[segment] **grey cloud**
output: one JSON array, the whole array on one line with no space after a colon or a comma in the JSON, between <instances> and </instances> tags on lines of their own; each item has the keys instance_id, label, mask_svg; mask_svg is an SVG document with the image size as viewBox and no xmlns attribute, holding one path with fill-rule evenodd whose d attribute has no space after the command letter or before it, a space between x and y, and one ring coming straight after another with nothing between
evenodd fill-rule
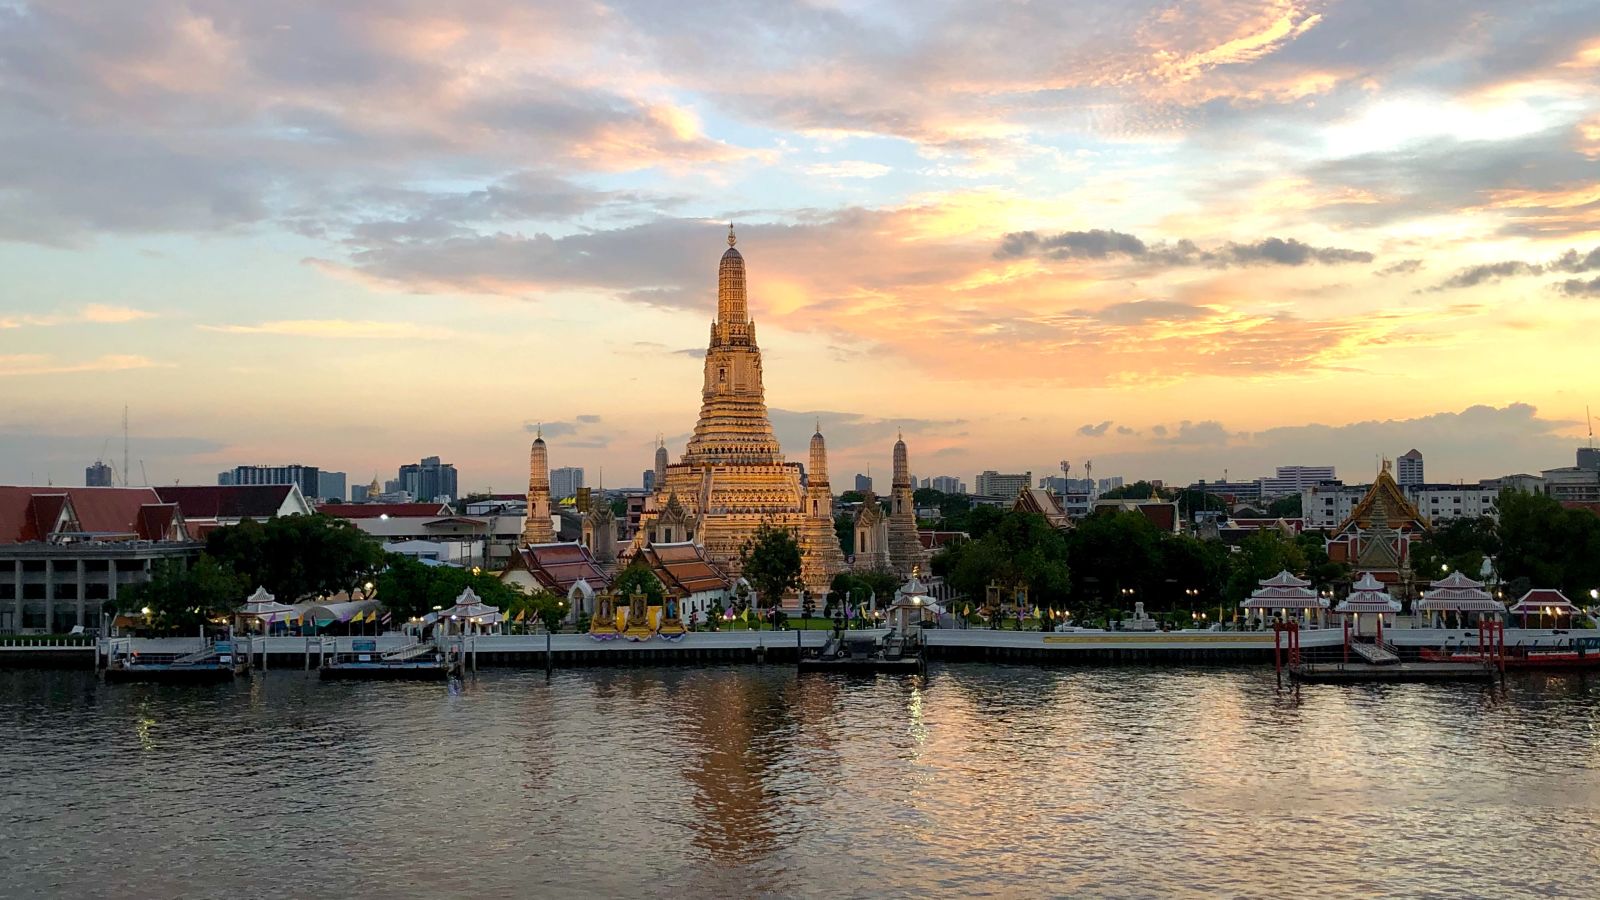
<instances>
[{"instance_id":1,"label":"grey cloud","mask_svg":"<svg viewBox=\"0 0 1600 900\"><path fill-rule=\"evenodd\" d=\"M1156 300L1139 300L1113 304L1092 312L1079 312L1075 314L1089 316L1109 324L1124 325L1135 325L1155 321L1183 321L1203 318L1212 314L1207 308L1174 301Z\"/></svg>"},{"instance_id":2,"label":"grey cloud","mask_svg":"<svg viewBox=\"0 0 1600 900\"><path fill-rule=\"evenodd\" d=\"M1222 254L1235 265L1251 265L1259 263L1293 266L1299 266L1314 262L1322 264L1357 263L1370 263L1375 257L1369 252L1337 248L1323 248L1313 247L1294 239L1286 240L1273 237L1251 244L1228 244Z\"/></svg>"},{"instance_id":3,"label":"grey cloud","mask_svg":"<svg viewBox=\"0 0 1600 900\"><path fill-rule=\"evenodd\" d=\"M585 431L587 426L601 422L601 417L596 415L577 415L570 421L561 420L555 421L529 421L524 423L524 432L541 434L547 439L573 436ZM570 446L585 446L568 441L564 443Z\"/></svg>"},{"instance_id":4,"label":"grey cloud","mask_svg":"<svg viewBox=\"0 0 1600 900\"><path fill-rule=\"evenodd\" d=\"M768 411L776 434L793 459L801 459L819 422L830 452L864 450L881 453L888 461L896 434L904 432L913 469L919 454L916 438L919 434L936 434L942 437L948 437L966 423L964 419L937 419L881 417L869 414L823 410L800 411L774 407Z\"/></svg>"},{"instance_id":5,"label":"grey cloud","mask_svg":"<svg viewBox=\"0 0 1600 900\"><path fill-rule=\"evenodd\" d=\"M1443 290L1465 288L1511 276L1536 275L1543 271L1544 267L1519 261L1506 261L1497 263L1473 266L1461 270L1434 289Z\"/></svg>"},{"instance_id":6,"label":"grey cloud","mask_svg":"<svg viewBox=\"0 0 1600 900\"><path fill-rule=\"evenodd\" d=\"M1124 425L1122 426L1116 426L1116 432L1117 434L1126 436L1135 434L1137 432L1133 428Z\"/></svg>"},{"instance_id":7,"label":"grey cloud","mask_svg":"<svg viewBox=\"0 0 1600 900\"><path fill-rule=\"evenodd\" d=\"M1582 297L1600 297L1600 277L1586 281L1579 279L1569 279L1559 283L1556 287L1560 292L1569 296Z\"/></svg>"},{"instance_id":8,"label":"grey cloud","mask_svg":"<svg viewBox=\"0 0 1600 900\"><path fill-rule=\"evenodd\" d=\"M1109 420L1101 422L1097 425L1093 424L1086 424L1078 428L1077 432L1080 436L1091 437L1099 437L1104 435L1113 423Z\"/></svg>"},{"instance_id":9,"label":"grey cloud","mask_svg":"<svg viewBox=\"0 0 1600 900\"><path fill-rule=\"evenodd\" d=\"M1008 259L1034 257L1054 260L1123 258L1162 267L1201 266L1222 267L1264 265L1299 266L1310 264L1370 263L1374 258L1370 252L1334 247L1316 247L1297 240L1272 237L1249 243L1230 242L1214 250L1204 250L1188 239L1150 244L1133 235L1109 230L1063 232L1043 237L1032 231L1006 233L994 253L996 259Z\"/></svg>"},{"instance_id":10,"label":"grey cloud","mask_svg":"<svg viewBox=\"0 0 1600 900\"><path fill-rule=\"evenodd\" d=\"M1196 422L1185 420L1180 422L1176 431L1170 434L1162 430L1163 442L1173 444L1196 445L1215 445L1227 443L1230 434L1218 421L1210 420Z\"/></svg>"},{"instance_id":11,"label":"grey cloud","mask_svg":"<svg viewBox=\"0 0 1600 900\"><path fill-rule=\"evenodd\" d=\"M1439 291L1468 288L1505 278L1533 276L1556 272L1576 274L1600 270L1600 246L1585 254L1575 249L1570 249L1554 260L1547 263L1534 263L1517 260L1511 260L1473 266L1462 269L1430 290ZM1563 291L1567 291L1567 286L1577 281L1568 281L1559 286Z\"/></svg>"},{"instance_id":12,"label":"grey cloud","mask_svg":"<svg viewBox=\"0 0 1600 900\"><path fill-rule=\"evenodd\" d=\"M115 426L108 420L105 434L58 434L45 432L36 425L24 422L0 422L0 484L46 484L69 485L82 484L84 467L101 455ZM202 464L198 458L224 450L227 444L211 438L194 436L148 436L135 434L131 446L137 460L142 460L153 483L171 483L171 473L188 471ZM138 484L145 482L136 462L131 483Z\"/></svg>"},{"instance_id":13,"label":"grey cloud","mask_svg":"<svg viewBox=\"0 0 1600 900\"><path fill-rule=\"evenodd\" d=\"M1065 231L1052 236L1040 237L1036 232L1028 231L1006 234L995 254L997 258L1017 258L1031 256L1044 256L1050 258L1104 258L1110 255L1135 256L1143 255L1148 249L1145 243L1133 235L1110 230Z\"/></svg>"},{"instance_id":14,"label":"grey cloud","mask_svg":"<svg viewBox=\"0 0 1600 900\"><path fill-rule=\"evenodd\" d=\"M1168 435L1168 430L1165 425L1158 424L1152 427L1152 433L1158 437L1164 437Z\"/></svg>"},{"instance_id":15,"label":"grey cloud","mask_svg":"<svg viewBox=\"0 0 1600 900\"><path fill-rule=\"evenodd\" d=\"M1162 442L1147 451L1096 454L1096 470L1132 477L1158 477L1185 483L1197 478L1220 479L1225 468L1235 480L1272 473L1274 466L1289 464L1332 464L1346 483L1365 483L1374 475L1380 457L1391 458L1415 446L1424 453L1431 481L1473 480L1571 463L1573 439L1566 433L1582 426L1578 421L1542 417L1531 404L1512 403L1502 407L1476 405L1454 412L1443 412L1408 418L1361 421L1336 425L1315 423L1281 426L1248 433L1233 433L1223 442ZM1212 422L1223 435L1227 429Z\"/></svg>"},{"instance_id":16,"label":"grey cloud","mask_svg":"<svg viewBox=\"0 0 1600 900\"><path fill-rule=\"evenodd\" d=\"M1381 276L1388 276L1414 273L1424 266L1423 259L1407 259L1395 263L1378 270L1377 274Z\"/></svg>"}]
</instances>

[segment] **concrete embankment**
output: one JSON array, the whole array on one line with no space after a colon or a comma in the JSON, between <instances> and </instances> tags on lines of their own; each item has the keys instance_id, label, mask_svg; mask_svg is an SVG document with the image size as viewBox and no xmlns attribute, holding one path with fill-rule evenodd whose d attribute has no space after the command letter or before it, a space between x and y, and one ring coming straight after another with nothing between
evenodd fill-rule
<instances>
[{"instance_id":1,"label":"concrete embankment","mask_svg":"<svg viewBox=\"0 0 1600 900\"><path fill-rule=\"evenodd\" d=\"M1272 664L1274 636L1271 632L1084 632L1052 633L955 629L925 631L928 659L947 662L992 662L1053 665L1184 664ZM547 645L553 667L737 664L794 664L799 649L820 647L829 635L822 631L692 633L672 642L658 638L637 642L619 638L602 642L580 634L536 635L488 635L467 639L468 666L544 668ZM264 648L268 669L300 670L319 667L323 652L352 654L356 641L375 642L377 654L402 649L415 639L394 633L376 638L309 639L285 637L239 641L238 652L260 666ZM0 668L93 668L97 660L94 644L44 646L0 641ZM1475 647L1475 632L1432 629L1393 629L1384 635L1407 655L1422 647ZM1343 636L1341 629L1308 629L1300 634L1302 653L1309 659L1331 659L1340 652ZM142 654L180 654L199 648L197 638L135 639L131 649ZM1507 629L1507 646L1549 646L1566 643L1568 634L1535 629Z\"/></svg>"}]
</instances>

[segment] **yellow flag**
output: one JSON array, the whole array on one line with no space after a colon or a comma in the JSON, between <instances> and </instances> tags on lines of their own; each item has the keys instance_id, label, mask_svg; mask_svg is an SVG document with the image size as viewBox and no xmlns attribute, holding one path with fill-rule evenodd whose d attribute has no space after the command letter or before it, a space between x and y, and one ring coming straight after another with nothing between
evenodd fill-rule
<instances>
[{"instance_id":1,"label":"yellow flag","mask_svg":"<svg viewBox=\"0 0 1600 900\"><path fill-rule=\"evenodd\" d=\"M518 623L522 623L526 620L527 612L526 608L518 611L514 621Z\"/></svg>"}]
</instances>

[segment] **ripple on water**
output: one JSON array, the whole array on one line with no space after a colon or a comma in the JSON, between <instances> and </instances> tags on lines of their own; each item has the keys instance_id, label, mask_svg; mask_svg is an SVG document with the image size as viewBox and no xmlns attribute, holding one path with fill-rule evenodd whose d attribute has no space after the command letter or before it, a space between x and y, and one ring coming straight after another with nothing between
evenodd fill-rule
<instances>
[{"instance_id":1,"label":"ripple on water","mask_svg":"<svg viewBox=\"0 0 1600 900\"><path fill-rule=\"evenodd\" d=\"M1600 724L1594 681L1570 676L1517 677L1502 689L1438 686L1306 689L1297 699L1276 693L1270 671L935 667L926 679L797 677L786 668L630 669L539 674L496 670L452 685L324 684L294 671L207 689L99 685L83 673L0 673L0 860L9 893L147 898L198 895L490 896L1015 895L1247 897L1373 895L1439 896L1590 895L1600 851Z\"/></svg>"}]
</instances>

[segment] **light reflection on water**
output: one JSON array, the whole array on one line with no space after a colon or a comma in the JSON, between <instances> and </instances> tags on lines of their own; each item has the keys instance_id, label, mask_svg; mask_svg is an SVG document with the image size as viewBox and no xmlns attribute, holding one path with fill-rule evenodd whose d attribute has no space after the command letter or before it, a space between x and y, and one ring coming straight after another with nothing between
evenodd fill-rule
<instances>
[{"instance_id":1,"label":"light reflection on water","mask_svg":"<svg viewBox=\"0 0 1600 900\"><path fill-rule=\"evenodd\" d=\"M215 688L100 685L84 673L0 673L0 894L78 896L669 896L831 895L1312 896L1592 896L1600 864L1600 682L1577 676L1515 676L1505 688L1426 685L1306 688L1298 699L1275 692L1271 671L934 666L927 678L799 679L787 668L642 669L541 673L498 671L448 685L324 684L294 671Z\"/></svg>"}]
</instances>

